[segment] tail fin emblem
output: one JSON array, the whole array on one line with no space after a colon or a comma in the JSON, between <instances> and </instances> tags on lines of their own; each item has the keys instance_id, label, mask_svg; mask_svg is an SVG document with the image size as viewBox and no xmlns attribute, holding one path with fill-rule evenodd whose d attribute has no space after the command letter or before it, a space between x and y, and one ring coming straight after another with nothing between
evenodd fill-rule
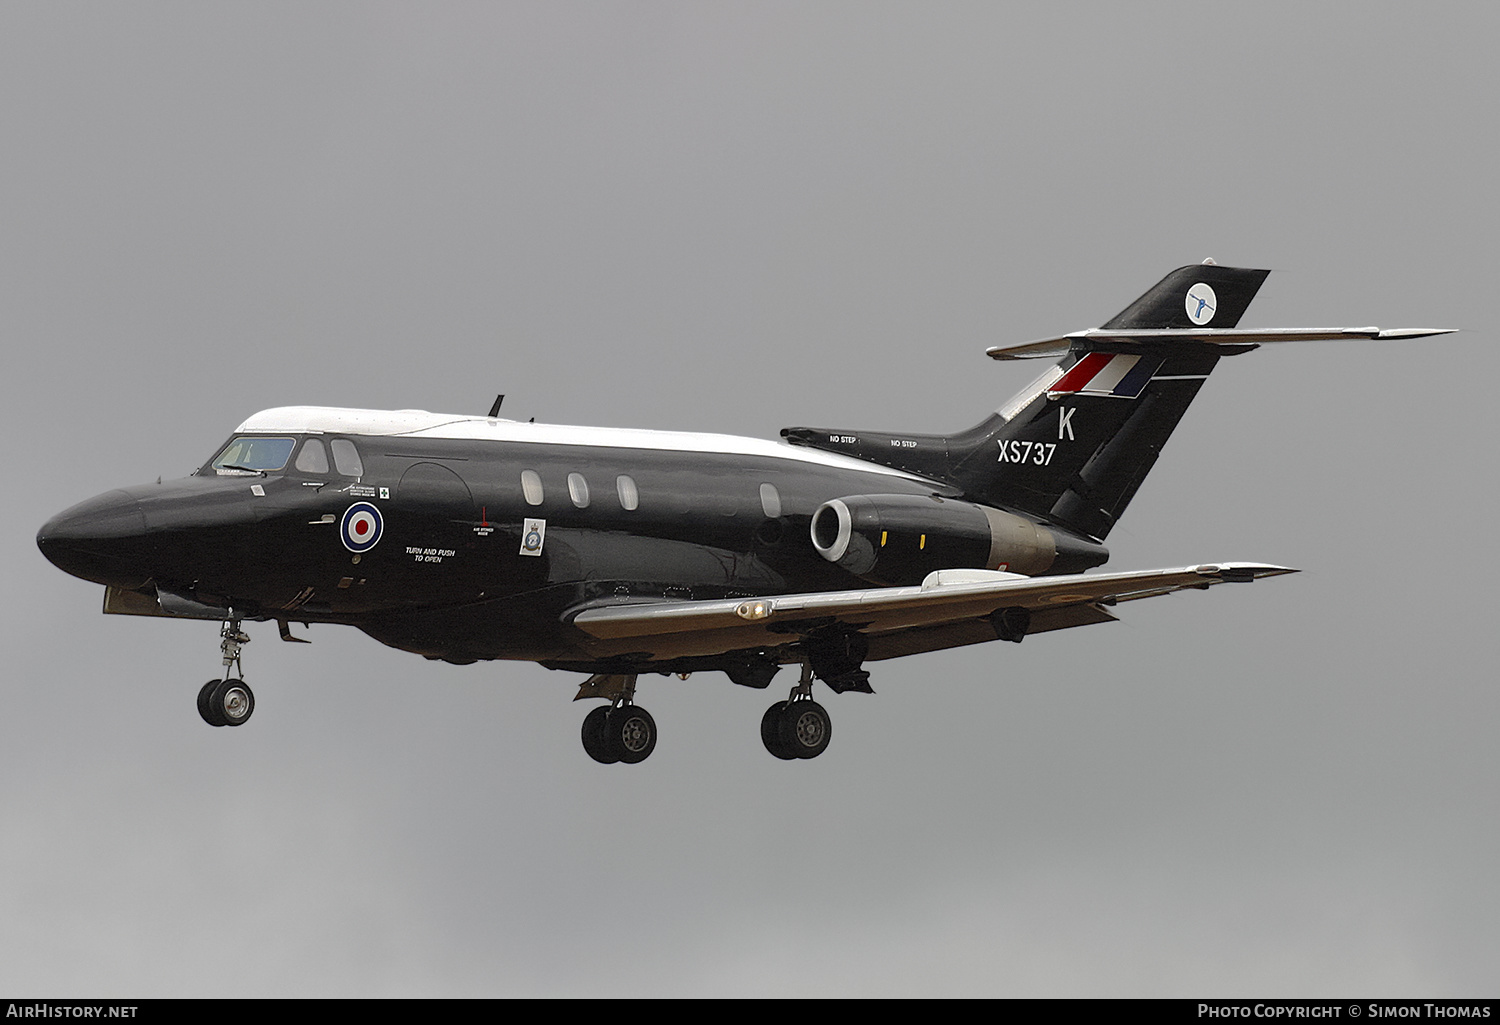
<instances>
[{"instance_id":1,"label":"tail fin emblem","mask_svg":"<svg viewBox=\"0 0 1500 1025\"><path fill-rule=\"evenodd\" d=\"M1211 321L1215 312L1217 301L1216 293L1208 284L1200 282L1192 286L1188 291L1185 298L1185 306L1188 317L1196 325L1203 326Z\"/></svg>"}]
</instances>

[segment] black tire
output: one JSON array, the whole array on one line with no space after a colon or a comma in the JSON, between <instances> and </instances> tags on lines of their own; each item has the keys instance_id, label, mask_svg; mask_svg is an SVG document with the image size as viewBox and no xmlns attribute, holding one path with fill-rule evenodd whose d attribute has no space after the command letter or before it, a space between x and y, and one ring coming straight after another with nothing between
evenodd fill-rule
<instances>
[{"instance_id":1,"label":"black tire","mask_svg":"<svg viewBox=\"0 0 1500 1025\"><path fill-rule=\"evenodd\" d=\"M782 742L781 737L788 702L782 701L774 704L767 709L761 721L761 739L768 752L779 759L790 760L796 757Z\"/></svg>"},{"instance_id":2,"label":"black tire","mask_svg":"<svg viewBox=\"0 0 1500 1025\"><path fill-rule=\"evenodd\" d=\"M211 726L220 727L227 724L213 713L211 700L214 689L221 684L223 680L215 679L209 681L200 689L197 699L197 710L204 721Z\"/></svg>"},{"instance_id":3,"label":"black tire","mask_svg":"<svg viewBox=\"0 0 1500 1025\"><path fill-rule=\"evenodd\" d=\"M242 725L249 720L253 713L255 704L253 692L243 680L230 678L219 682L212 692L209 699L210 711L218 718L222 720L221 725L234 727Z\"/></svg>"},{"instance_id":4,"label":"black tire","mask_svg":"<svg viewBox=\"0 0 1500 1025\"><path fill-rule=\"evenodd\" d=\"M823 707L814 701L805 700L790 703L783 714L779 740L791 757L804 759L815 758L825 751L831 738L831 719Z\"/></svg>"},{"instance_id":5,"label":"black tire","mask_svg":"<svg viewBox=\"0 0 1500 1025\"><path fill-rule=\"evenodd\" d=\"M624 764L635 764L645 760L653 752L657 739L657 729L653 717L643 708L634 704L620 706L609 713L606 730L606 738L612 753Z\"/></svg>"},{"instance_id":6,"label":"black tire","mask_svg":"<svg viewBox=\"0 0 1500 1025\"><path fill-rule=\"evenodd\" d=\"M610 707L606 705L594 708L586 716L582 724L582 743L587 754L596 761L605 764L610 764L620 760L607 742L606 727Z\"/></svg>"}]
</instances>

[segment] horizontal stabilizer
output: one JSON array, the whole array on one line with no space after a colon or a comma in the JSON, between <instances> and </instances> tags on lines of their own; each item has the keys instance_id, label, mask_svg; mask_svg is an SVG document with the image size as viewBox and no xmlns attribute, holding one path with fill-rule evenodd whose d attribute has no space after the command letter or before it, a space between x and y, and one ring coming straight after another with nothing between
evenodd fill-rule
<instances>
[{"instance_id":1,"label":"horizontal stabilizer","mask_svg":"<svg viewBox=\"0 0 1500 1025\"><path fill-rule=\"evenodd\" d=\"M1093 329L1011 346L998 346L987 349L987 355L997 360L1011 360L1058 357L1073 349L1124 349L1175 344L1235 347L1249 347L1278 342L1370 339L1410 339L1452 333L1457 329L1414 328L1385 330L1373 327L1251 329L1185 329L1179 328L1122 330Z\"/></svg>"}]
</instances>

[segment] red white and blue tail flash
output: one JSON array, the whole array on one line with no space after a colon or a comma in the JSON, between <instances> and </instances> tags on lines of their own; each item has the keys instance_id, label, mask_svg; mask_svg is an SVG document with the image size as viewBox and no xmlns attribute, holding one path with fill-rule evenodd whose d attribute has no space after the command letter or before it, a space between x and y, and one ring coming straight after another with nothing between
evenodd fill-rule
<instances>
[{"instance_id":1,"label":"red white and blue tail flash","mask_svg":"<svg viewBox=\"0 0 1500 1025\"><path fill-rule=\"evenodd\" d=\"M1047 390L1050 397L1065 394L1081 394L1132 399L1140 395L1162 363L1161 359L1142 355L1099 352L1091 352L1084 356Z\"/></svg>"}]
</instances>

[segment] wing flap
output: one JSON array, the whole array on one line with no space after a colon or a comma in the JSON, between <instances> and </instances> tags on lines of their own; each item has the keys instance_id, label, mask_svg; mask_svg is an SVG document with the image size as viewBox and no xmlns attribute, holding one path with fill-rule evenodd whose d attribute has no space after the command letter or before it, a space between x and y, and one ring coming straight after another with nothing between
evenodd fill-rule
<instances>
[{"instance_id":1,"label":"wing flap","mask_svg":"<svg viewBox=\"0 0 1500 1025\"><path fill-rule=\"evenodd\" d=\"M1220 563L1150 571L1033 578L993 571L937 571L919 586L784 595L759 598L587 607L573 614L571 624L598 641L627 643L636 651L656 639L676 653L697 650L714 653L741 647L785 643L798 634L834 622L851 625L874 637L889 633L927 629L984 618L1001 608L1020 607L1032 612L1039 629L1056 629L1114 617L1096 606L1294 572L1292 568L1256 563ZM1063 616L1053 614L1063 609L1088 609L1092 611ZM1049 616L1059 623L1047 627Z\"/></svg>"},{"instance_id":2,"label":"wing flap","mask_svg":"<svg viewBox=\"0 0 1500 1025\"><path fill-rule=\"evenodd\" d=\"M969 619L943 625L894 631L871 636L868 657L869 662L997 640L997 630L987 619ZM1095 603L1040 610L1032 615L1026 635L1092 624L1116 621L1118 617Z\"/></svg>"}]
</instances>

